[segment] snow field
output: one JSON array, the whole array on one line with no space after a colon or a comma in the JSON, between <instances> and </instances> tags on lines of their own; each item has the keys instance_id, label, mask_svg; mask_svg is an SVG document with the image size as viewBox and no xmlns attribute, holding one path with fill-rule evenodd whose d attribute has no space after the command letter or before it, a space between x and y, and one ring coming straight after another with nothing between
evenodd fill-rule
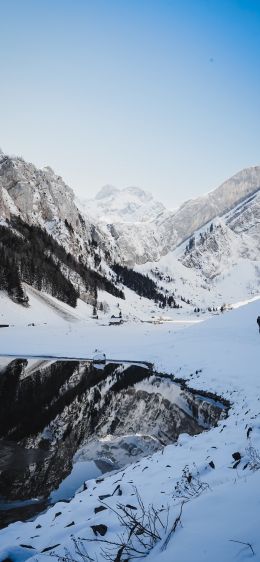
<instances>
[{"instance_id":1,"label":"snow field","mask_svg":"<svg viewBox=\"0 0 260 562\"><path fill-rule=\"evenodd\" d=\"M182 497L176 497L176 485L183 482L183 469L187 464L194 479L206 486L201 494L194 494L183 506L181 522L165 550L160 550L166 537L162 532L162 537L146 560L189 562L229 562L240 560L260 560L260 536L259 531L260 509L260 470L256 470L260 446L260 336L257 329L256 319L259 313L259 302L255 301L235 310L182 330L165 325L128 324L119 328L94 326L91 322L85 328L85 350L90 350L98 336L99 346L107 352L118 353L121 357L127 353L129 358L153 361L156 370L172 373L185 379L192 388L213 392L229 401L231 405L227 419L221 421L217 427L194 437L181 435L177 443L114 474L110 474L98 483L94 480L89 481L87 490L76 495L70 503L59 503L32 522L14 524L0 531L0 560L9 555L14 562L21 559L42 560L51 559L50 551L63 556L65 546L74 554L72 536L88 539L96 538L91 526L101 523L107 527L105 538L112 541L122 529L115 514L110 508L117 509L118 503L138 506L135 489L139 491L145 506L152 504L158 509L170 505L169 524L173 523L180 512ZM104 559L101 550L102 544L86 540L85 545L90 555L100 561ZM75 355L80 349L79 338L81 323L73 324L74 333L68 340ZM100 495L114 494L106 499L106 510L95 514L95 508L101 505ZM35 331L35 341L30 342L37 348L37 337L42 341L42 333L40 328ZM60 343L60 350L65 351L64 338L57 335L55 344ZM121 496L114 491L119 484ZM53 334L50 334L48 346L52 343ZM61 512L61 516L55 517L56 512ZM241 543L250 543L251 547Z\"/></svg>"}]
</instances>

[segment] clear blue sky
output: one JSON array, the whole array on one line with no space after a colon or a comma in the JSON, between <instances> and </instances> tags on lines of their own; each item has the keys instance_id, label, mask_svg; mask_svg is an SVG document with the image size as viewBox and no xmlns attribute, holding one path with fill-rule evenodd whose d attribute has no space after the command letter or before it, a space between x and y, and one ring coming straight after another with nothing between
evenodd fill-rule
<instances>
[{"instance_id":1,"label":"clear blue sky","mask_svg":"<svg viewBox=\"0 0 260 562\"><path fill-rule=\"evenodd\" d=\"M103 184L110 183L119 187L138 185L149 190L157 197L172 206L211 189L243 167L260 164L260 0L0 0L0 51L1 55L0 78L0 145L5 152L19 154L40 166L50 165L83 197L91 197Z\"/></svg>"}]
</instances>

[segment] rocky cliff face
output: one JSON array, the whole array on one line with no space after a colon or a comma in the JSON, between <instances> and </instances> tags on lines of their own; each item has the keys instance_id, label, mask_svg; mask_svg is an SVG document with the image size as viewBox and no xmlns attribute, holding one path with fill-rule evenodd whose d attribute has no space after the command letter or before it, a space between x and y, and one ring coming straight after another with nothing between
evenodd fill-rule
<instances>
[{"instance_id":1,"label":"rocky cliff face","mask_svg":"<svg viewBox=\"0 0 260 562\"><path fill-rule=\"evenodd\" d=\"M82 217L75 203L75 197L72 189L67 186L60 176L56 175L51 168L37 169L33 164L25 162L22 158L10 157L1 153L0 158L0 213L2 219L10 219L12 215L19 215L24 222L44 228L61 244L76 257L82 255L85 259L89 252L89 245L93 239L103 245L104 241L102 233L90 220L86 215Z\"/></svg>"},{"instance_id":2,"label":"rocky cliff face","mask_svg":"<svg viewBox=\"0 0 260 562\"><path fill-rule=\"evenodd\" d=\"M260 187L255 193L247 198L242 202L234 209L229 213L226 214L225 219L226 223L236 234L240 234L245 233L253 239L254 239L258 248L259 248L260 244Z\"/></svg>"},{"instance_id":3,"label":"rocky cliff face","mask_svg":"<svg viewBox=\"0 0 260 562\"><path fill-rule=\"evenodd\" d=\"M260 189L260 166L242 170L213 191L202 197L185 202L175 214L172 221L178 235L178 243L189 237L193 232L217 216L221 216L237 205L249 196L253 194Z\"/></svg>"},{"instance_id":4,"label":"rocky cliff face","mask_svg":"<svg viewBox=\"0 0 260 562\"><path fill-rule=\"evenodd\" d=\"M189 268L194 268L200 271L203 276L208 279L212 279L224 273L242 260L246 260L257 263L260 258L260 190L259 190L220 218L215 219L214 224L209 228L202 229L194 238L191 244L189 243L180 259L183 264Z\"/></svg>"}]
</instances>

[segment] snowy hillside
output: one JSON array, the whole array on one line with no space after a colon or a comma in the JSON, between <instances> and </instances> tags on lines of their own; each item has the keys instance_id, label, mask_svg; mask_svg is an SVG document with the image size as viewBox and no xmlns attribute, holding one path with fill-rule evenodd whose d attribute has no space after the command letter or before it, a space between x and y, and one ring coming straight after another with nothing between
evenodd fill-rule
<instances>
[{"instance_id":1,"label":"snowy hillside","mask_svg":"<svg viewBox=\"0 0 260 562\"><path fill-rule=\"evenodd\" d=\"M26 305L29 296L22 290L21 282L25 282L37 289L42 290L74 306L76 294L89 302L93 302L96 289L102 289L122 297L122 290L119 294L113 284L107 263L112 259L110 255L110 243L99 229L85 214L84 219L76 205L73 191L50 168L40 169L18 157L8 156L0 152L0 243L1 263L0 290L5 289L14 301Z\"/></svg>"},{"instance_id":2,"label":"snowy hillside","mask_svg":"<svg viewBox=\"0 0 260 562\"><path fill-rule=\"evenodd\" d=\"M259 301L178 332L168 326L135 329L130 333L129 328L114 342L109 334L109 328L99 331L100 343L112 353L118 351L122 358L126 354L134 360L137 354L154 363L156 370L174 374L198 392L209 391L211 398L228 401L230 405L227 418L220 420L217 426L195 436L181 435L176 444L166 446L163 450L123 469L87 482L84 490L68 503L61 501L31 522L14 524L0 531L0 560L51 560L53 555L58 556L70 555L73 560L96 559L101 562L113 554L113 560L122 546L121 561L129 559L128 554L136 549L149 560L195 562L248 560L260 558L259 522L260 448L259 417L259 373L260 349L256 318L259 313ZM85 341L86 354L92 349L95 335L91 328ZM72 351L77 352L77 338L71 338ZM149 521L157 525L151 540ZM142 528L142 532L129 532L135 521L137 531ZM170 394L172 381L165 382ZM67 343L63 341L61 350L65 351ZM53 335L49 336L49 344L53 345ZM38 338L36 330L33 336L35 343ZM56 333L56 349L60 337ZM25 351L32 348L28 343Z\"/></svg>"},{"instance_id":3,"label":"snowy hillside","mask_svg":"<svg viewBox=\"0 0 260 562\"><path fill-rule=\"evenodd\" d=\"M108 326L115 318L115 322L119 322L121 314L122 325L118 326L119 331L124 330L124 324L132 323L136 325L141 322L157 322L170 321L185 325L190 322L197 321L193 317L193 312L190 306L185 305L184 309L176 309L168 307L162 309L159 303L144 297L140 298L133 290L124 287L125 300L103 290L98 290L97 313L97 318L93 321L93 305L83 300L83 298L77 298L75 308L44 291L40 291L24 282L23 289L29 300L28 306L23 306L9 298L5 291L0 291L0 324L10 326L6 333L7 341L2 330L1 335L0 354L10 348L8 342L10 338L10 345L16 336L15 327L20 326L28 327L47 326L47 330L62 325L66 331L71 329L71 324L77 326L79 322L92 323L93 327ZM21 354L21 347L17 352ZM20 341L22 347L24 342Z\"/></svg>"},{"instance_id":4,"label":"snowy hillside","mask_svg":"<svg viewBox=\"0 0 260 562\"><path fill-rule=\"evenodd\" d=\"M15 326L22 326L31 329L41 326L59 326L68 327L68 323L73 323L84 320L92 316L92 307L78 298L76 309L52 296L27 285L24 288L29 299L29 306L24 307L10 299L4 291L0 291L0 324L8 324L10 327L8 334L12 341L12 328ZM5 350L1 347L1 353Z\"/></svg>"}]
</instances>

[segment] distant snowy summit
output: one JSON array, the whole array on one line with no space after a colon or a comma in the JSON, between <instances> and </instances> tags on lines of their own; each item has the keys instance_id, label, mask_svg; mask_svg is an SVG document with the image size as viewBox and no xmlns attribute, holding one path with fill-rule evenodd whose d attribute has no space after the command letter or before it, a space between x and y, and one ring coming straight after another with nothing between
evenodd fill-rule
<instances>
[{"instance_id":1,"label":"distant snowy summit","mask_svg":"<svg viewBox=\"0 0 260 562\"><path fill-rule=\"evenodd\" d=\"M84 204L79 204L83 214L90 217L105 234L105 238L110 239L118 258L131 265L157 261L190 237L205 225L218 217L222 217L247 200L246 206L237 211L236 229L240 221L241 231L245 232L247 228L247 222L250 222L250 235L254 233L254 237L257 238L259 219L258 215L259 209L258 204L259 198L252 198L260 191L260 165L242 170L227 180L216 189L202 196L186 201L175 211L168 210L162 203L155 200L152 195L136 187L131 187L120 189L110 185L104 186L93 199L85 201Z\"/></svg>"},{"instance_id":2,"label":"distant snowy summit","mask_svg":"<svg viewBox=\"0 0 260 562\"><path fill-rule=\"evenodd\" d=\"M153 220L161 213L166 210L164 206L161 202L156 201L150 193L143 190L138 187L127 187L122 190L111 185L106 185L99 191L93 199L86 200L79 204L86 213L90 215L95 219L107 224L122 223L148 222Z\"/></svg>"}]
</instances>

